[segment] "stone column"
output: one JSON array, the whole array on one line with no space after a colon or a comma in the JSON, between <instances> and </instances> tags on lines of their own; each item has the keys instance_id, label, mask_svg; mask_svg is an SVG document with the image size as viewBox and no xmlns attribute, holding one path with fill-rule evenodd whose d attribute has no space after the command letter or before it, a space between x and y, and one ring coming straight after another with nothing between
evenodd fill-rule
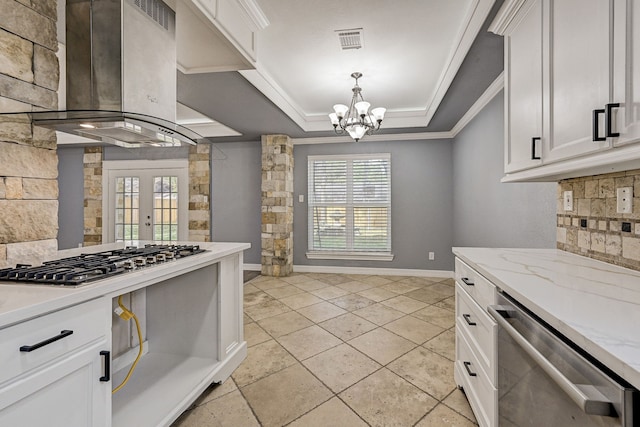
<instances>
[{"instance_id":1,"label":"stone column","mask_svg":"<svg viewBox=\"0 0 640 427\"><path fill-rule=\"evenodd\" d=\"M102 180L103 176L103 147L87 147L84 149L83 162L84 186L84 237L83 246L97 245L102 243L102 221L103 217L102 206L103 184Z\"/></svg>"},{"instance_id":2,"label":"stone column","mask_svg":"<svg viewBox=\"0 0 640 427\"><path fill-rule=\"evenodd\" d=\"M188 241L209 242L211 234L210 219L210 180L211 173L210 169L211 163L210 155L211 147L208 143L201 142L196 146L189 147L189 225L189 232Z\"/></svg>"},{"instance_id":3,"label":"stone column","mask_svg":"<svg viewBox=\"0 0 640 427\"><path fill-rule=\"evenodd\" d=\"M54 131L32 126L27 114L0 117L0 268L18 263L38 263L46 256L57 249L58 203L56 137ZM0 8L0 113L28 112L37 109L56 110L59 75L58 61L55 53L58 48L56 37L56 0L29 1L1 0Z\"/></svg>"},{"instance_id":4,"label":"stone column","mask_svg":"<svg viewBox=\"0 0 640 427\"><path fill-rule=\"evenodd\" d=\"M262 137L262 167L261 190L262 194L261 257L261 274L271 276L286 276L292 273L293 269L293 170L294 166L293 147L291 138L285 135L268 135Z\"/></svg>"}]
</instances>

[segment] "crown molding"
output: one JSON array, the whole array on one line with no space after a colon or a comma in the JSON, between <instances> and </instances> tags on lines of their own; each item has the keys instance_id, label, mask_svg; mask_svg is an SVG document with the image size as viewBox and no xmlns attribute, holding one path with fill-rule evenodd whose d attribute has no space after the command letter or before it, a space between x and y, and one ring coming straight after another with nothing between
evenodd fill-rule
<instances>
[{"instance_id":1,"label":"crown molding","mask_svg":"<svg viewBox=\"0 0 640 427\"><path fill-rule=\"evenodd\" d=\"M489 14L495 0L477 0L474 6L470 8L467 24L456 48L449 61L449 63L439 80L435 94L425 112L426 118L422 126L427 126L435 114L442 100L445 96L450 86L472 45L483 26L484 22Z\"/></svg>"},{"instance_id":2,"label":"crown molding","mask_svg":"<svg viewBox=\"0 0 640 427\"><path fill-rule=\"evenodd\" d=\"M386 141L397 141L420 140L449 139L453 138L453 134L450 132L423 132L419 133L382 134L368 135L359 143ZM293 145L323 144L332 143L353 143L353 139L347 135L346 136L324 137L300 138L292 138Z\"/></svg>"},{"instance_id":3,"label":"crown molding","mask_svg":"<svg viewBox=\"0 0 640 427\"><path fill-rule=\"evenodd\" d=\"M502 72L477 100L454 126L451 130L452 137L454 137L481 111L504 87L504 72Z\"/></svg>"},{"instance_id":4,"label":"crown molding","mask_svg":"<svg viewBox=\"0 0 640 427\"><path fill-rule=\"evenodd\" d=\"M403 111L389 110L385 118L385 128L426 127L429 123L449 88L462 63L491 9L495 0L475 0L469 8L464 29L461 34L435 87L436 89L433 96L426 107ZM307 114L301 106L290 96L286 92L260 63L260 61L255 61L255 70L240 70L239 73L252 84L295 122L304 132L327 131L329 122L325 115Z\"/></svg>"},{"instance_id":5,"label":"crown molding","mask_svg":"<svg viewBox=\"0 0 640 427\"><path fill-rule=\"evenodd\" d=\"M496 16L488 29L491 32L498 35L504 35L507 28L518 12L523 5L527 0L506 0L496 15Z\"/></svg>"},{"instance_id":6,"label":"crown molding","mask_svg":"<svg viewBox=\"0 0 640 427\"><path fill-rule=\"evenodd\" d=\"M244 10L248 17L258 30L262 30L269 26L270 22L258 4L253 0L237 0L238 5Z\"/></svg>"}]
</instances>

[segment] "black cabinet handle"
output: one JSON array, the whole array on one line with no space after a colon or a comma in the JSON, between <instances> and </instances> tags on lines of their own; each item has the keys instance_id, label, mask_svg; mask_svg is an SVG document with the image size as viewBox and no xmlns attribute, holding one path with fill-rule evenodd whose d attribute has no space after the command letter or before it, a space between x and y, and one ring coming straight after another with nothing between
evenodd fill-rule
<instances>
[{"instance_id":1,"label":"black cabinet handle","mask_svg":"<svg viewBox=\"0 0 640 427\"><path fill-rule=\"evenodd\" d=\"M542 158L538 155L536 155L536 143L537 141L541 141L541 138L539 137L533 137L531 140L531 159L534 160L538 160Z\"/></svg>"},{"instance_id":2,"label":"black cabinet handle","mask_svg":"<svg viewBox=\"0 0 640 427\"><path fill-rule=\"evenodd\" d=\"M466 370L468 374L468 375L474 377L478 375L476 374L478 373L472 372L470 368L471 364L470 362L465 361L464 363L463 361Z\"/></svg>"},{"instance_id":3,"label":"black cabinet handle","mask_svg":"<svg viewBox=\"0 0 640 427\"><path fill-rule=\"evenodd\" d=\"M104 358L104 376L103 376L98 379L102 382L106 382L110 381L110 351L100 351L100 355L105 357Z\"/></svg>"},{"instance_id":4,"label":"black cabinet handle","mask_svg":"<svg viewBox=\"0 0 640 427\"><path fill-rule=\"evenodd\" d=\"M468 325L473 326L477 325L476 324L476 322L471 321L470 318L470 314L462 314L463 318L464 318Z\"/></svg>"},{"instance_id":5,"label":"black cabinet handle","mask_svg":"<svg viewBox=\"0 0 640 427\"><path fill-rule=\"evenodd\" d=\"M472 280L466 277L462 277L461 280L465 285L470 286L474 286L475 284Z\"/></svg>"},{"instance_id":6,"label":"black cabinet handle","mask_svg":"<svg viewBox=\"0 0 640 427\"><path fill-rule=\"evenodd\" d=\"M618 137L621 135L617 132L612 132L612 109L621 107L619 103L610 103L606 105L605 122L605 129L606 137Z\"/></svg>"},{"instance_id":7,"label":"black cabinet handle","mask_svg":"<svg viewBox=\"0 0 640 427\"><path fill-rule=\"evenodd\" d=\"M597 110L593 110L592 123L593 127L592 134L593 132L592 139L594 141L605 141L607 137L600 137L599 134L599 118L600 114L604 114L606 110L602 109L595 109Z\"/></svg>"},{"instance_id":8,"label":"black cabinet handle","mask_svg":"<svg viewBox=\"0 0 640 427\"><path fill-rule=\"evenodd\" d=\"M62 330L60 334L55 336L33 345L29 345L21 346L20 349L21 352L30 352L38 349L59 340L64 338L73 334L73 330Z\"/></svg>"}]
</instances>

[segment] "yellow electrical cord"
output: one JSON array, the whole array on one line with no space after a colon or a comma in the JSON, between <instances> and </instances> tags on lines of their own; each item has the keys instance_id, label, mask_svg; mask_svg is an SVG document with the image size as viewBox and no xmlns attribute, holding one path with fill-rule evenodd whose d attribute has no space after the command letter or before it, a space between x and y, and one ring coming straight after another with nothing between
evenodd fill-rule
<instances>
[{"instance_id":1,"label":"yellow electrical cord","mask_svg":"<svg viewBox=\"0 0 640 427\"><path fill-rule=\"evenodd\" d=\"M142 355L143 351L143 346L141 328L140 329L139 321L135 314L123 305L122 300L122 294L118 298L118 305L122 312L117 314L123 319L126 320L134 319L136 326L139 342L139 351L137 356L129 370L126 377L120 385L113 389L112 394L114 394L120 390L129 380L134 370Z\"/></svg>"}]
</instances>

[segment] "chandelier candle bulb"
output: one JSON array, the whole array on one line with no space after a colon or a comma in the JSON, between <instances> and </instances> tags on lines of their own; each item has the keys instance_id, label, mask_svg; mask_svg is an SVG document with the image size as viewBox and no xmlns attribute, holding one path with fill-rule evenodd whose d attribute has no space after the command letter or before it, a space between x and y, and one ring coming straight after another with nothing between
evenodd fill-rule
<instances>
[{"instance_id":1,"label":"chandelier candle bulb","mask_svg":"<svg viewBox=\"0 0 640 427\"><path fill-rule=\"evenodd\" d=\"M366 135L370 135L379 130L386 111L386 109L381 107L375 108L368 112L371 104L363 99L361 89L358 85L358 79L362 77L362 73L354 72L350 76L355 79L355 84L352 89L353 95L349 106L342 104L337 104L333 106L334 112L329 114L330 120L336 134L340 134L347 133L357 142Z\"/></svg>"}]
</instances>

